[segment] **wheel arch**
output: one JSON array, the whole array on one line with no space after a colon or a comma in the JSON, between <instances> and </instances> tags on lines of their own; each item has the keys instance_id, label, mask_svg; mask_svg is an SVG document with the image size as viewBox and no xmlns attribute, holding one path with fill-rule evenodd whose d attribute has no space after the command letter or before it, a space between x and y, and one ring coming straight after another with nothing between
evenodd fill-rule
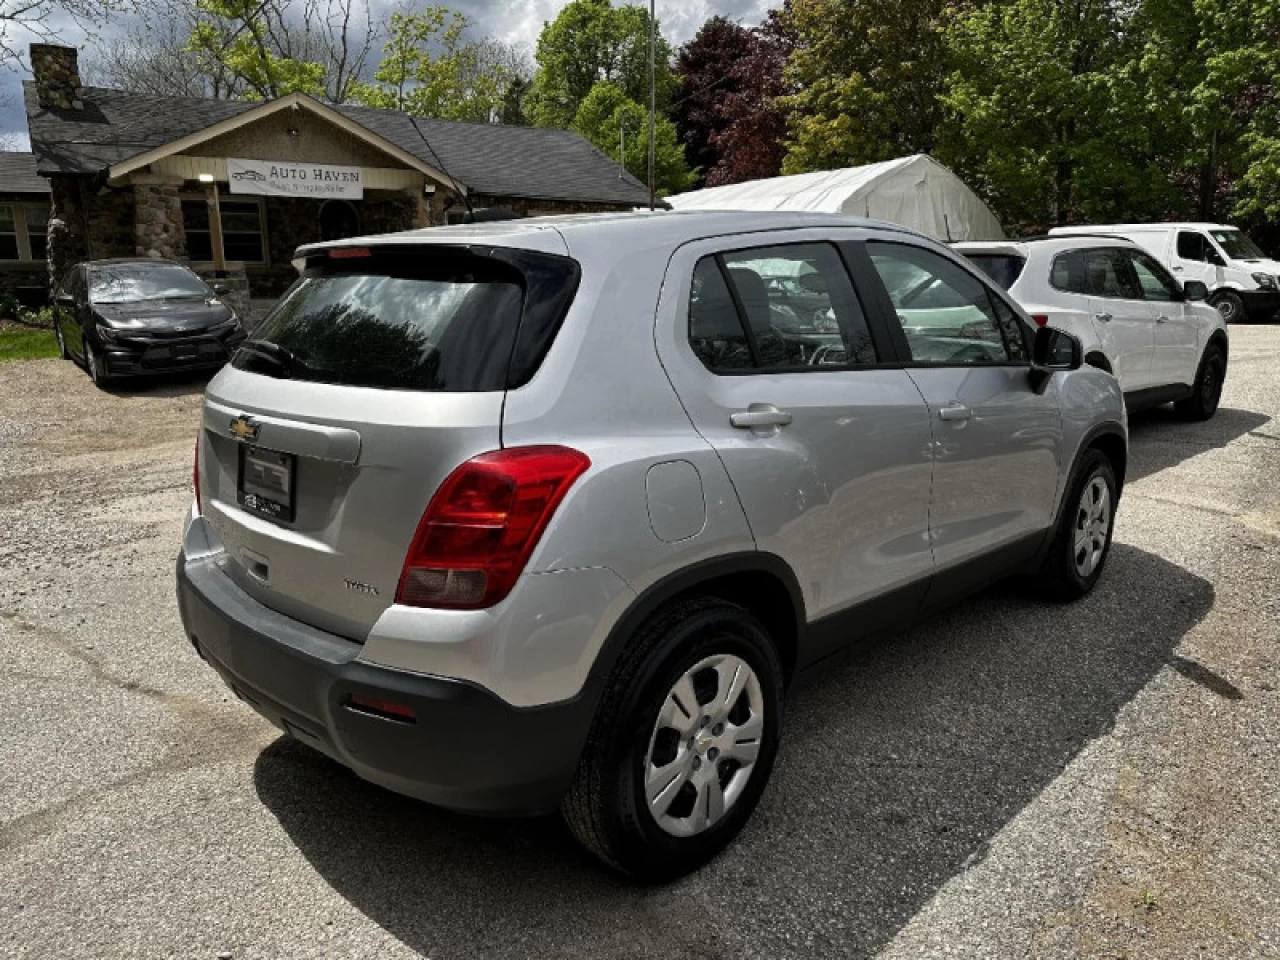
<instances>
[{"instance_id":1,"label":"wheel arch","mask_svg":"<svg viewBox=\"0 0 1280 960\"><path fill-rule=\"evenodd\" d=\"M1224 359L1229 359L1229 339L1224 330L1216 327L1207 340L1205 350L1207 351L1211 347L1216 346L1222 351Z\"/></svg>"},{"instance_id":2,"label":"wheel arch","mask_svg":"<svg viewBox=\"0 0 1280 960\"><path fill-rule=\"evenodd\" d=\"M1084 362L1089 365L1093 366L1109 374L1114 374L1113 367L1104 353L1100 350L1090 350L1085 356Z\"/></svg>"}]
</instances>

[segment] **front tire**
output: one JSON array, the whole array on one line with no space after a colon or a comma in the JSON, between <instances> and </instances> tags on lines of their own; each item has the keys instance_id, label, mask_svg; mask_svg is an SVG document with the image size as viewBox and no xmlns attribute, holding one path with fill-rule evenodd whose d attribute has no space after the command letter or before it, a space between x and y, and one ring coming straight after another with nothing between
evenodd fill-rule
<instances>
[{"instance_id":1,"label":"front tire","mask_svg":"<svg viewBox=\"0 0 1280 960\"><path fill-rule=\"evenodd\" d=\"M105 388L111 380L104 372L99 371L103 364L96 354L87 338L82 340L82 353L84 368L94 385L101 389Z\"/></svg>"},{"instance_id":2,"label":"front tire","mask_svg":"<svg viewBox=\"0 0 1280 960\"><path fill-rule=\"evenodd\" d=\"M1091 591L1100 577L1109 555L1118 496L1114 470L1109 459L1097 448L1087 450L1077 467L1057 528L1037 580L1047 598L1062 601L1075 601Z\"/></svg>"},{"instance_id":3,"label":"front tire","mask_svg":"<svg viewBox=\"0 0 1280 960\"><path fill-rule=\"evenodd\" d=\"M66 360L70 358L69 351L66 344L61 322L55 317L53 324L56 339L60 358Z\"/></svg>"},{"instance_id":4,"label":"front tire","mask_svg":"<svg viewBox=\"0 0 1280 960\"><path fill-rule=\"evenodd\" d=\"M709 860L734 838L752 814L769 778L781 734L784 670L766 628L746 608L714 598L698 598L661 610L640 630L606 688L574 782L561 808L566 824L584 846L611 867L644 881L661 881L684 875Z\"/></svg>"},{"instance_id":5,"label":"front tire","mask_svg":"<svg viewBox=\"0 0 1280 960\"><path fill-rule=\"evenodd\" d=\"M1175 412L1185 419L1196 421L1205 421L1213 417L1219 405L1227 368L1226 356L1218 345L1212 344L1206 350L1200 364L1192 390L1191 396L1175 404Z\"/></svg>"},{"instance_id":6,"label":"front tire","mask_svg":"<svg viewBox=\"0 0 1280 960\"><path fill-rule=\"evenodd\" d=\"M1219 311L1225 323L1239 323L1245 319L1245 307L1242 299L1237 293L1230 291L1224 291L1213 298L1213 304Z\"/></svg>"}]
</instances>

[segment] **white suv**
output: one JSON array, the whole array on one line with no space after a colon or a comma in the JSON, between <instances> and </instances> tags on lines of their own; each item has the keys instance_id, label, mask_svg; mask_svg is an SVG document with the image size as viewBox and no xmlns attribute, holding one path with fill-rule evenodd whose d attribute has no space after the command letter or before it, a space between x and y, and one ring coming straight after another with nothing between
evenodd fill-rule
<instances>
[{"instance_id":1,"label":"white suv","mask_svg":"<svg viewBox=\"0 0 1280 960\"><path fill-rule=\"evenodd\" d=\"M1216 412L1227 369L1228 342L1224 317L1205 302L1207 290L1200 280L1186 280L1181 284L1140 246L1115 236L1064 235L1030 240L956 244L954 248L1006 289L1038 325L1070 332L1084 343L1086 362L1110 372L1119 380L1129 411L1171 402L1187 418L1205 420Z\"/></svg>"}]
</instances>

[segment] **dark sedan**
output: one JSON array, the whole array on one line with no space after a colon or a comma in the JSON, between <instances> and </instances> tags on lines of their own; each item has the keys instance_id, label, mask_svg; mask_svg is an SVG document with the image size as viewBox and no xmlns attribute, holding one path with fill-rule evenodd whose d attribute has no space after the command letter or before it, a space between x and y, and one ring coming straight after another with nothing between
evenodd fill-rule
<instances>
[{"instance_id":1,"label":"dark sedan","mask_svg":"<svg viewBox=\"0 0 1280 960\"><path fill-rule=\"evenodd\" d=\"M183 265L168 260L97 260L73 266L68 272L54 297L55 330L62 356L79 362L98 386L120 377L217 367L226 362L246 335L238 317L200 277Z\"/></svg>"}]
</instances>

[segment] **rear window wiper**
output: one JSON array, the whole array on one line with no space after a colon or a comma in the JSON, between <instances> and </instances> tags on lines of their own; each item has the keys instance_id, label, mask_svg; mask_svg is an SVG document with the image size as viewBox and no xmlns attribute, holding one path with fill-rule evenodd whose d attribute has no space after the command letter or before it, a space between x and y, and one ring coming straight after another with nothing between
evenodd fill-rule
<instances>
[{"instance_id":1,"label":"rear window wiper","mask_svg":"<svg viewBox=\"0 0 1280 960\"><path fill-rule=\"evenodd\" d=\"M270 341L259 339L247 339L241 343L239 349L253 354L264 359L276 368L284 379L293 379L295 372L304 373L311 372L315 370L295 353L287 348Z\"/></svg>"}]
</instances>

